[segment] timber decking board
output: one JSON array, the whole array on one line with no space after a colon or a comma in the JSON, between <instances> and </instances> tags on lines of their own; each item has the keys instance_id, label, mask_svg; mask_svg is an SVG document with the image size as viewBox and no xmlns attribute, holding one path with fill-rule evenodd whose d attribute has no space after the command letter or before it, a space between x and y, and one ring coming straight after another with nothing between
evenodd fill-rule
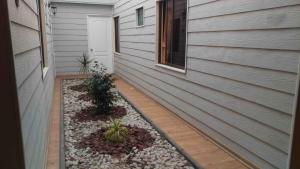
<instances>
[{"instance_id":1,"label":"timber decking board","mask_svg":"<svg viewBox=\"0 0 300 169\"><path fill-rule=\"evenodd\" d=\"M60 134L59 128L60 126L60 98L60 82L61 78L56 78L55 81L54 93L53 97L53 101L50 118L49 136L48 141L48 148L47 165L47 169L59 169L59 160L60 156L59 154Z\"/></svg>"},{"instance_id":2,"label":"timber decking board","mask_svg":"<svg viewBox=\"0 0 300 169\"><path fill-rule=\"evenodd\" d=\"M249 166L245 164L231 154L228 153L224 150L211 141L202 133L196 129L191 126L186 122L164 107L149 97L144 94L140 91L123 80L118 76L115 82L118 89L122 94L126 96L128 100L132 102L140 111L154 123L169 137L188 154L201 166L204 168L215 168L213 169L221 168L232 169L230 168L239 169L249 168Z\"/></svg>"}]
</instances>

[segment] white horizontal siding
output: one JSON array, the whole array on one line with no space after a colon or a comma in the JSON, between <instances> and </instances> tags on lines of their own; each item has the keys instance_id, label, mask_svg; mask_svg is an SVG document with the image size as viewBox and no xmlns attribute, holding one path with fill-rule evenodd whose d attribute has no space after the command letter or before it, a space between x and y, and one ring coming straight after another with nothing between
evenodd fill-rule
<instances>
[{"instance_id":1,"label":"white horizontal siding","mask_svg":"<svg viewBox=\"0 0 300 169\"><path fill-rule=\"evenodd\" d=\"M87 52L88 48L87 25L87 15L108 16L112 16L112 6L102 5L90 5L86 4L66 3L56 3L58 9L56 14L53 18L53 27L54 37L53 35L55 53L56 57L56 71L58 74L75 73L80 70L80 65L78 60L83 54L83 52Z\"/></svg>"},{"instance_id":2,"label":"white horizontal siding","mask_svg":"<svg viewBox=\"0 0 300 169\"><path fill-rule=\"evenodd\" d=\"M21 116L21 126L26 168L35 169L39 169L44 168L46 161L45 161L47 149L48 129L48 122L52 99L54 77L52 39L52 34L50 26L49 28L50 19L48 15L48 11L46 8L46 22L48 23L46 27L48 47L48 72L44 79L42 79L41 57L42 59L40 48L41 47L39 33L37 5L35 0L25 0L20 2L20 6L17 8L14 1L9 1L9 13L11 24L12 43L15 60L15 70L17 82L19 105Z\"/></svg>"},{"instance_id":3,"label":"white horizontal siding","mask_svg":"<svg viewBox=\"0 0 300 169\"><path fill-rule=\"evenodd\" d=\"M236 1L228 0L223 0L221 1L212 1L212 3L200 4L196 6L191 6L189 9L189 19L204 18L220 16L238 14L238 13L255 12L261 10L276 8L295 5L299 5L300 3L298 0L288 0L284 1L276 0L250 0L252 1L244 0L240 0L238 4ZM261 23L256 24L260 26ZM196 3L191 2L194 4ZM197 0L192 0L195 1Z\"/></svg>"},{"instance_id":4,"label":"white horizontal siding","mask_svg":"<svg viewBox=\"0 0 300 169\"><path fill-rule=\"evenodd\" d=\"M155 36L156 26L155 1L147 0L121 0L116 2L114 9L114 15L120 17L120 55L115 55L115 72L130 82L164 105L174 111L207 134L259 168L287 168L291 127L297 82L299 58L300 54L300 21L300 2L296 0L280 1L266 0L240 1L226 0L222 1L212 0L189 0L188 27L187 70L186 74L177 73L155 66L156 62L155 48L156 48ZM143 6L147 14L144 27L136 28L136 22L135 9Z\"/></svg>"},{"instance_id":5,"label":"white horizontal siding","mask_svg":"<svg viewBox=\"0 0 300 169\"><path fill-rule=\"evenodd\" d=\"M261 11L256 11L245 13L240 13L233 15L226 15L222 17L209 17L207 18L190 20L189 27L189 32L212 31L220 31L239 30L262 29L271 29L269 28L275 29L282 28L299 27L300 23L299 19L298 19L300 11L299 9L299 5L295 6L290 6L273 9L269 9ZM288 17L290 19L284 19ZM244 21L247 20L247 22Z\"/></svg>"},{"instance_id":6,"label":"white horizontal siding","mask_svg":"<svg viewBox=\"0 0 300 169\"><path fill-rule=\"evenodd\" d=\"M190 45L188 48L188 54L189 58L196 58L200 59L233 64L261 68L270 70L274 70L286 72L296 73L298 72L299 52L295 51L290 51L270 50L256 49L236 48L224 47L202 46L194 46Z\"/></svg>"},{"instance_id":7,"label":"white horizontal siding","mask_svg":"<svg viewBox=\"0 0 300 169\"><path fill-rule=\"evenodd\" d=\"M91 4L95 4L108 5L112 5L114 4L116 0L52 0L52 2L56 2L71 3L76 3Z\"/></svg>"}]
</instances>

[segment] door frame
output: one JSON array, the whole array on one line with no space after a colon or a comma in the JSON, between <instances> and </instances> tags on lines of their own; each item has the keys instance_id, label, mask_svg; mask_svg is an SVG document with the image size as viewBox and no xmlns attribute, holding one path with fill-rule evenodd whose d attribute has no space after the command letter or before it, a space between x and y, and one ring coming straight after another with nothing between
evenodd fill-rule
<instances>
[{"instance_id":1,"label":"door frame","mask_svg":"<svg viewBox=\"0 0 300 169\"><path fill-rule=\"evenodd\" d=\"M0 12L1 16L0 25L0 37L2 37L0 40L0 78L1 76L0 91L1 94L0 99L1 110L0 117L0 132L6 137L0 140L0 147L1 151L0 155L1 161L0 168L12 168L25 169L25 165L23 145L21 126L20 114L18 100L16 81L15 72L14 57L13 53L11 36L10 27L10 23L7 0L2 0L0 3Z\"/></svg>"},{"instance_id":2,"label":"door frame","mask_svg":"<svg viewBox=\"0 0 300 169\"><path fill-rule=\"evenodd\" d=\"M89 54L90 45L89 36L90 38L89 27L89 18L95 17L106 18L109 22L111 29L110 33L111 35L110 34L111 42L111 51L109 51L111 57L111 61L112 65L111 69L112 75L114 72L114 58L113 60L114 55L113 51L114 47L113 42L113 33L112 28L113 30L112 25L113 27L112 17L110 16L105 16L93 14L88 14L87 17L87 33L88 47L88 51L87 51Z\"/></svg>"}]
</instances>

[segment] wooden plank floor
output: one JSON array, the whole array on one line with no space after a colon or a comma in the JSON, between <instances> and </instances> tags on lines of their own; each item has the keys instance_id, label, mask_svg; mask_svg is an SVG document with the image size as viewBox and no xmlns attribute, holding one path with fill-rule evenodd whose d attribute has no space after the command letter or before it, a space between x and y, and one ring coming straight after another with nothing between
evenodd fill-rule
<instances>
[{"instance_id":1,"label":"wooden plank floor","mask_svg":"<svg viewBox=\"0 0 300 169\"><path fill-rule=\"evenodd\" d=\"M60 132L60 87L60 78L56 78L55 80L54 93L53 97L51 113L50 118L49 132L48 145L47 164L47 169L59 169L59 156Z\"/></svg>"},{"instance_id":2,"label":"wooden plank floor","mask_svg":"<svg viewBox=\"0 0 300 169\"><path fill-rule=\"evenodd\" d=\"M251 168L244 163L236 157L229 153L213 142L201 132L190 125L185 121L172 112L161 105L148 96L119 77L118 76L115 83L118 89L128 100L134 104L134 106L138 109L157 126L170 138L190 156L197 163L204 168L211 169L240 169Z\"/></svg>"},{"instance_id":3,"label":"wooden plank floor","mask_svg":"<svg viewBox=\"0 0 300 169\"><path fill-rule=\"evenodd\" d=\"M166 134L170 138L188 154L197 163L204 168L211 169L244 169L249 167L231 154L229 154L198 130L191 126L186 122L164 107L137 89L120 78L117 78L116 83L117 89L144 114L148 118ZM82 76L58 76L55 81L55 86L50 125L49 131L48 148L47 169L59 169L59 161L60 127L60 109L61 79L78 78Z\"/></svg>"}]
</instances>

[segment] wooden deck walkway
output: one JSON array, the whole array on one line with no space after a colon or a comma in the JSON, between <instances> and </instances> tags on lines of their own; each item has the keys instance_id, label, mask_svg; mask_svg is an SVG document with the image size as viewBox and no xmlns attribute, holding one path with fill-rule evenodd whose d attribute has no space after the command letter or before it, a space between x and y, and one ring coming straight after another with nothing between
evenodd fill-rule
<instances>
[{"instance_id":1,"label":"wooden deck walkway","mask_svg":"<svg viewBox=\"0 0 300 169\"><path fill-rule=\"evenodd\" d=\"M237 158L230 154L210 140L210 139L198 130L193 127L174 113L164 107L152 99L136 88L126 82L120 78L117 78L116 82L115 82L118 89L129 101L133 103L135 107L139 110L157 126L171 139L181 148L196 162L201 166L206 169L241 169L250 168L248 166Z\"/></svg>"},{"instance_id":2,"label":"wooden deck walkway","mask_svg":"<svg viewBox=\"0 0 300 169\"><path fill-rule=\"evenodd\" d=\"M117 78L116 82L115 82L118 89L128 100L148 118L165 134L189 155L199 165L206 169L243 169L250 167L231 154L227 152L220 147L198 130L193 127L174 113L164 107L137 89L120 78ZM55 90L51 115L52 118L50 127L48 149L47 169L59 169L59 142L60 110L60 93L61 79L76 78L80 76L60 76L56 78L55 85Z\"/></svg>"}]
</instances>

